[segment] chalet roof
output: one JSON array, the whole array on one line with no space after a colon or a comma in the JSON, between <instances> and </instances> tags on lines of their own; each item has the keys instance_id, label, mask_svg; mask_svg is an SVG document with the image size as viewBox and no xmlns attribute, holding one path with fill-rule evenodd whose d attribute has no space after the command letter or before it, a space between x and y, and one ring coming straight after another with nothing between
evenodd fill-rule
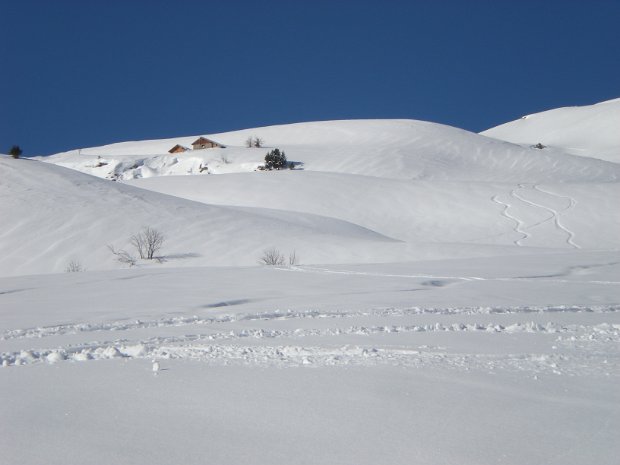
<instances>
[{"instance_id":1,"label":"chalet roof","mask_svg":"<svg viewBox=\"0 0 620 465\"><path fill-rule=\"evenodd\" d=\"M177 144L169 150L169 153L171 153L180 148L184 150L188 150L188 148L179 144Z\"/></svg>"},{"instance_id":2,"label":"chalet roof","mask_svg":"<svg viewBox=\"0 0 620 465\"><path fill-rule=\"evenodd\" d=\"M196 141L192 142L191 146L192 145L199 145L207 143L212 143L222 147L224 147L223 144L221 144L217 142L207 138L203 136L200 136Z\"/></svg>"}]
</instances>

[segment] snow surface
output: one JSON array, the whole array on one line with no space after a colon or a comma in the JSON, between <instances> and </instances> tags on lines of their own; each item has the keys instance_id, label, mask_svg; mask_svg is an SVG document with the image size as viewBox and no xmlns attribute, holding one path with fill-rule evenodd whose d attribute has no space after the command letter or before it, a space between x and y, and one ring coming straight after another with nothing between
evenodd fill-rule
<instances>
[{"instance_id":1,"label":"snow surface","mask_svg":"<svg viewBox=\"0 0 620 465\"><path fill-rule=\"evenodd\" d=\"M0 464L170 464L306 464L310 463L349 464L616 464L620 449L620 299L620 164L598 158L601 147L593 132L582 134L580 157L569 153L566 144L539 150L432 123L403 120L304 123L206 135L228 147L167 155L173 144L189 145L197 136L156 141L129 142L59 154L36 161L0 157L0 341L0 390L6 401L0 405ZM117 262L107 246L132 252L129 238L145 226L155 227L167 237L157 261L137 260L136 267ZM297 169L274 172L255 171L268 149L282 148ZM273 245L300 258L293 266L257 266L264 249ZM615 114L596 110L600 131L609 131ZM245 149L247 136L261 136L269 147ZM559 127L567 123L563 109L544 117ZM71 263L86 271L64 273Z\"/></svg>"},{"instance_id":2,"label":"snow surface","mask_svg":"<svg viewBox=\"0 0 620 465\"><path fill-rule=\"evenodd\" d=\"M519 144L536 144L541 143L546 146L562 149L569 153L620 163L620 98L588 106L561 108L525 116L518 120L500 125L482 132L483 135Z\"/></svg>"},{"instance_id":3,"label":"snow surface","mask_svg":"<svg viewBox=\"0 0 620 465\"><path fill-rule=\"evenodd\" d=\"M540 150L500 141L448 126L415 120L347 120L293 124L206 135L211 139L227 145L224 149L193 150L179 154L167 154L174 144L188 145L198 136L139 142L128 142L67 152L39 159L105 178L125 180L163 175L214 174L237 172L252 172L263 163L266 152L275 147L285 151L288 159L298 163L297 167L305 170L365 175L391 179L514 182L614 181L620 179L620 167L615 164L570 155L560 150ZM245 148L244 141L251 136L261 137L265 142L265 148Z\"/></svg>"},{"instance_id":4,"label":"snow surface","mask_svg":"<svg viewBox=\"0 0 620 465\"><path fill-rule=\"evenodd\" d=\"M423 262L397 265L363 265L286 268L199 268L108 271L2 278L2 312L0 388L7 400L0 407L0 463L233 463L237 464L310 463L370 464L375 463L479 463L614 464L617 458L620 427L620 306L616 303L620 282L620 254L573 252L553 255ZM155 374L152 370L153 359L161 366Z\"/></svg>"}]
</instances>

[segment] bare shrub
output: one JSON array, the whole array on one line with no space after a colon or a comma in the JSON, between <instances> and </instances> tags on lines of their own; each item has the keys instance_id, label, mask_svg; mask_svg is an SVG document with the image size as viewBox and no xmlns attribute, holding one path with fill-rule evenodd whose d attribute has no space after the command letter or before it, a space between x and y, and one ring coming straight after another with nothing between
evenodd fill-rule
<instances>
[{"instance_id":1,"label":"bare shrub","mask_svg":"<svg viewBox=\"0 0 620 465\"><path fill-rule=\"evenodd\" d=\"M227 155L223 153L220 156L221 161L225 164L230 164L231 162Z\"/></svg>"},{"instance_id":2,"label":"bare shrub","mask_svg":"<svg viewBox=\"0 0 620 465\"><path fill-rule=\"evenodd\" d=\"M65 272L69 273L80 272L84 271L84 269L80 262L77 260L71 260L67 265L65 269Z\"/></svg>"},{"instance_id":3,"label":"bare shrub","mask_svg":"<svg viewBox=\"0 0 620 465\"><path fill-rule=\"evenodd\" d=\"M289 253L289 257L288 262L289 266L294 266L299 264L299 258L297 255L295 250L293 250L293 251Z\"/></svg>"},{"instance_id":4,"label":"bare shrub","mask_svg":"<svg viewBox=\"0 0 620 465\"><path fill-rule=\"evenodd\" d=\"M131 245L134 246L141 259L146 259L150 260L154 259L154 256L161 248L165 239L164 235L159 231L153 228L147 226L140 232L131 236L130 241Z\"/></svg>"},{"instance_id":5,"label":"bare shrub","mask_svg":"<svg viewBox=\"0 0 620 465\"><path fill-rule=\"evenodd\" d=\"M260 264L274 266L280 266L285 264L285 257L279 250L274 247L263 250L263 255L260 257L259 262Z\"/></svg>"},{"instance_id":6,"label":"bare shrub","mask_svg":"<svg viewBox=\"0 0 620 465\"><path fill-rule=\"evenodd\" d=\"M129 265L131 267L136 265L137 259L130 254L124 250L117 250L111 245L107 245L108 248L120 263Z\"/></svg>"},{"instance_id":7,"label":"bare shrub","mask_svg":"<svg viewBox=\"0 0 620 465\"><path fill-rule=\"evenodd\" d=\"M251 136L246 139L245 144L246 147L250 148L252 147L259 148L263 147L264 143L264 139L259 137L253 136Z\"/></svg>"}]
</instances>

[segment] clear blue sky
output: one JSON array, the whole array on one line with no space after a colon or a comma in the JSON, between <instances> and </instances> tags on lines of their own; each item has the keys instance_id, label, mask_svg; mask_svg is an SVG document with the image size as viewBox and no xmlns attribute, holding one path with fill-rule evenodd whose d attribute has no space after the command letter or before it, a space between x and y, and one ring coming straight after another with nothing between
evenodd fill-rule
<instances>
[{"instance_id":1,"label":"clear blue sky","mask_svg":"<svg viewBox=\"0 0 620 465\"><path fill-rule=\"evenodd\" d=\"M10 146L18 143L29 156L121 141L182 136L301 121L359 118L408 118L428 120L477 131L532 113L559 106L582 105L620 97L620 0L422 1L376 0L249 1L77 0L0 0L0 104L0 152L7 152Z\"/></svg>"}]
</instances>

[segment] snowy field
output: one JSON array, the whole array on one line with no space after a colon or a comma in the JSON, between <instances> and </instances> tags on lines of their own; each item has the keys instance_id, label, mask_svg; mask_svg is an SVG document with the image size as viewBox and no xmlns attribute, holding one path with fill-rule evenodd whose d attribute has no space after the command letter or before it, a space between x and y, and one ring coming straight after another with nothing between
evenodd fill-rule
<instances>
[{"instance_id":1,"label":"snowy field","mask_svg":"<svg viewBox=\"0 0 620 465\"><path fill-rule=\"evenodd\" d=\"M620 152L620 140L613 123L620 112L620 99L580 109L560 109L528 117L528 132L522 134L518 121L501 126L503 141L436 124L406 120L323 122L261 128L209 136L228 147L166 155L173 144L189 145L196 137L128 143L78 150L36 160L0 159L0 217L8 219L0 232L0 364L0 464L451 464L618 464L620 428L620 167L612 155ZM107 247L130 250L129 237L148 224L167 236L158 261L137 260L134 267L118 262ZM254 171L267 150L277 146L299 165L282 173ZM273 246L299 257L293 265L258 266L263 249ZM244 148L247 136L262 136L269 149ZM64 272L73 263L81 272ZM570 122L572 131L557 131Z\"/></svg>"},{"instance_id":2,"label":"snowy field","mask_svg":"<svg viewBox=\"0 0 620 465\"><path fill-rule=\"evenodd\" d=\"M613 464L620 450L616 439L620 431L620 304L620 254L568 253L539 258L438 261L409 264L282 268L201 268L92 272L6 278L2 279L2 362L9 366L0 373L5 401L0 407L2 463L391 463L478 463ZM160 371L152 373L152 360L160 361Z\"/></svg>"}]
</instances>

